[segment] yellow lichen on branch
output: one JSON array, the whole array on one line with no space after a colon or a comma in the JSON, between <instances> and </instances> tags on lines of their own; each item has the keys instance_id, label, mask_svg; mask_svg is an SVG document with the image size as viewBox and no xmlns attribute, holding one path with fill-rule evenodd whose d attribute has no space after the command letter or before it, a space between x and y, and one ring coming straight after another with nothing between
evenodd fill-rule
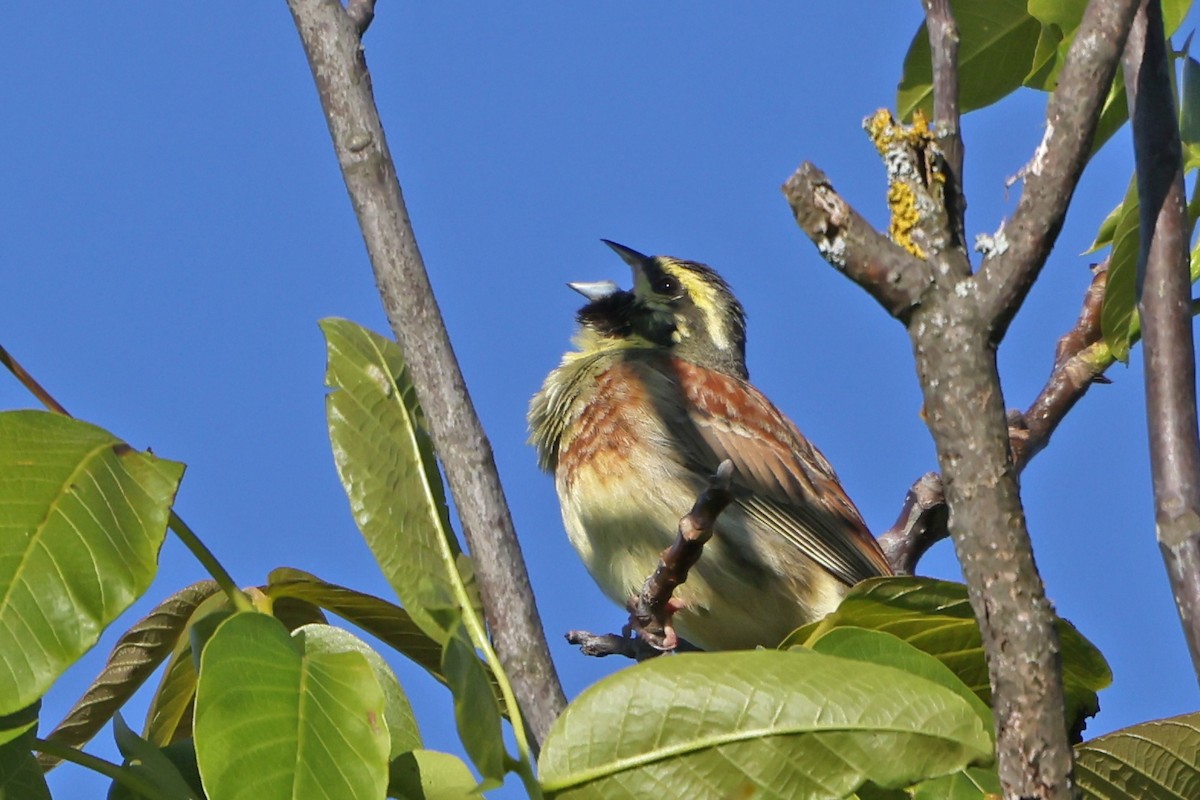
<instances>
[{"instance_id":1,"label":"yellow lichen on branch","mask_svg":"<svg viewBox=\"0 0 1200 800\"><path fill-rule=\"evenodd\" d=\"M915 110L911 126L899 124L888 110L881 109L864 121L864 128L884 160L887 171L888 187L887 199L890 212L889 235L892 240L914 256L924 259L927 253L918 241L922 236L922 222L940 208L945 179L941 156L923 113Z\"/></svg>"}]
</instances>

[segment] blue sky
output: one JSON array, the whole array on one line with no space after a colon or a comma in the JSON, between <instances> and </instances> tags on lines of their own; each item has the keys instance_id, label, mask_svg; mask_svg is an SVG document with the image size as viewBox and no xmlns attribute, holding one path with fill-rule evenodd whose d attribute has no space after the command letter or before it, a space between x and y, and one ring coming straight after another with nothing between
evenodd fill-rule
<instances>
[{"instance_id":1,"label":"blue sky","mask_svg":"<svg viewBox=\"0 0 1200 800\"><path fill-rule=\"evenodd\" d=\"M624 664L583 658L561 640L567 629L616 630L624 615L595 589L564 538L551 479L538 472L523 421L528 400L566 347L579 297L563 287L568 280L628 279L627 269L598 239L711 263L729 280L749 311L749 364L753 379L830 458L874 531L891 525L910 482L935 466L905 332L856 287L829 268L795 225L778 187L804 159L814 161L867 218L884 223L883 170L859 123L877 107L893 105L901 61L921 15L915 2L763 3L565 4L382 3L365 43L378 99L418 240L470 390L491 440L559 670L569 696ZM261 583L271 568L287 564L386 597L389 593L350 517L330 456L324 417L324 349L316 320L343 315L382 332L387 326L301 48L284 2L267 3L15 5L0 33L0 183L4 188L0 218L0 339L72 412L189 467L176 507L243 585ZM1114 385L1095 387L1023 476L1024 496L1039 565L1057 609L1102 648L1116 673L1089 734L1198 708L1197 690L1154 537L1138 350L1129 366L1110 370ZM1072 324L1089 277L1085 250L1101 218L1121 199L1132 167L1125 135L1112 141L1088 171L1057 249L1000 351L1006 403L1026 407L1047 376L1057 338ZM1003 184L1028 159L1042 132L1044 96L1027 91L966 119L968 234L994 231L1020 195ZM456 750L449 694L396 659L431 748ZM179 544L168 539L158 581L123 624L204 573ZM47 697L43 715L47 731L100 668L121 623ZM64 797L101 797L106 782L69 766L52 773L52 787ZM925 575L958 575L948 542L921 563ZM0 408L22 408L33 403L14 381L0 379ZM89 749L117 759L107 730ZM136 729L144 701L127 714Z\"/></svg>"}]
</instances>

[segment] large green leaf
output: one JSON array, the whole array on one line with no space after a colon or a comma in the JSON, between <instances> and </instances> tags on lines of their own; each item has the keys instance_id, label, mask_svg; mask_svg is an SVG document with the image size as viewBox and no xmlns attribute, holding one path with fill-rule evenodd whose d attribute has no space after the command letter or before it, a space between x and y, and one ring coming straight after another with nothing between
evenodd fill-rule
<instances>
[{"instance_id":1,"label":"large green leaf","mask_svg":"<svg viewBox=\"0 0 1200 800\"><path fill-rule=\"evenodd\" d=\"M990 686L981 635L963 584L920 577L875 578L859 584L848 595L836 611L821 621L801 628L787 639L783 645L810 645L835 628L852 626L887 632L930 654L942 662L985 702L990 702ZM1084 721L1098 710L1097 692L1111 683L1111 671L1100 652L1067 621L1059 619L1056 625L1060 640L1068 725L1074 731L1081 731Z\"/></svg>"},{"instance_id":2,"label":"large green leaf","mask_svg":"<svg viewBox=\"0 0 1200 800\"><path fill-rule=\"evenodd\" d=\"M1025 0L990 0L984 3L973 0L951 0L950 4L959 30L959 106L964 113L993 103L1019 88L1034 67L1042 29L1041 23L1029 14ZM901 118L907 120L918 107L929 116L932 110L932 69L928 34L923 23L913 39L905 59L897 99L897 109Z\"/></svg>"},{"instance_id":3,"label":"large green leaf","mask_svg":"<svg viewBox=\"0 0 1200 800\"><path fill-rule=\"evenodd\" d=\"M302 639L293 639L278 619L258 613L242 613L223 622L204 647L196 699L194 728L197 762L209 800L372 800L383 796L387 786L389 737L384 718L386 700L369 662L360 652L306 653Z\"/></svg>"},{"instance_id":4,"label":"large green leaf","mask_svg":"<svg viewBox=\"0 0 1200 800\"><path fill-rule=\"evenodd\" d=\"M762 651L686 654L643 663L601 681L581 694L556 721L543 746L540 762L543 787L557 798L626 798L663 797L722 798L758 791L765 797L843 797L868 780L883 787L903 786L991 758L991 740L974 709L953 691L902 670L806 651Z\"/></svg>"},{"instance_id":5,"label":"large green leaf","mask_svg":"<svg viewBox=\"0 0 1200 800\"><path fill-rule=\"evenodd\" d=\"M995 727L991 709L947 667L933 656L886 632L853 627L840 627L827 632L813 643L812 649L821 653L890 666L937 683L961 697L975 710L985 730L991 733ZM995 777L995 769L969 768L920 783L909 790L913 798L979 798L981 794L972 794L988 775Z\"/></svg>"},{"instance_id":6,"label":"large green leaf","mask_svg":"<svg viewBox=\"0 0 1200 800\"><path fill-rule=\"evenodd\" d=\"M940 685L957 694L974 709L985 729L990 732L995 727L991 709L943 663L933 656L889 633L849 626L832 629L812 642L811 649L824 654L879 664L902 670Z\"/></svg>"},{"instance_id":7,"label":"large green leaf","mask_svg":"<svg viewBox=\"0 0 1200 800\"><path fill-rule=\"evenodd\" d=\"M169 513L184 466L140 452L98 427L44 411L0 412L0 626L6 633L0 645L0 714L9 714L36 701L63 671L94 645L103 629L147 589L156 571L157 555L165 535Z\"/></svg>"},{"instance_id":8,"label":"large green leaf","mask_svg":"<svg viewBox=\"0 0 1200 800\"><path fill-rule=\"evenodd\" d=\"M401 753L421 748L422 743L414 713L395 673L378 652L373 649L365 642L344 629L329 625L308 624L292 632L293 637L302 639L305 654L352 652L359 652L367 659L384 694L386 702L385 718L390 738L389 758L394 759Z\"/></svg>"},{"instance_id":9,"label":"large green leaf","mask_svg":"<svg viewBox=\"0 0 1200 800\"><path fill-rule=\"evenodd\" d=\"M1142 800L1181 800L1185 798L1200 798L1200 712L1187 715L1144 723L1093 739L1076 747L1076 781L1084 797L1100 800L1122 800L1127 797Z\"/></svg>"},{"instance_id":10,"label":"large green leaf","mask_svg":"<svg viewBox=\"0 0 1200 800\"><path fill-rule=\"evenodd\" d=\"M327 396L327 418L337 470L350 501L352 513L378 563L412 619L429 636L442 644L449 634L433 612L459 605L462 584L456 565L460 551L449 524L443 486L421 412L398 345L347 320L329 319L320 322L327 341L328 365L325 383L334 390Z\"/></svg>"},{"instance_id":11,"label":"large green leaf","mask_svg":"<svg viewBox=\"0 0 1200 800\"><path fill-rule=\"evenodd\" d=\"M178 643L194 611L205 600L220 591L215 581L205 580L189 586L173 594L135 624L118 640L101 672L64 718L46 738L64 745L78 748L90 740L171 653ZM47 759L43 756L42 765L47 765Z\"/></svg>"}]
</instances>

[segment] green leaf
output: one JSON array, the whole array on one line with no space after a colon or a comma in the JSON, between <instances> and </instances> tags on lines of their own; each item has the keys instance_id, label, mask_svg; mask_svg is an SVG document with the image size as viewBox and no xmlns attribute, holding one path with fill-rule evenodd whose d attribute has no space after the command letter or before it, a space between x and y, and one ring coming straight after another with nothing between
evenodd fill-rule
<instances>
[{"instance_id":1,"label":"green leaf","mask_svg":"<svg viewBox=\"0 0 1200 800\"><path fill-rule=\"evenodd\" d=\"M1101 308L1101 328L1104 339L1114 357L1123 362L1127 361L1130 347L1136 333L1140 327L1136 307L1136 277L1140 237L1139 222L1140 207L1135 176L1130 182L1113 235L1112 250L1108 262L1108 276Z\"/></svg>"},{"instance_id":2,"label":"green leaf","mask_svg":"<svg viewBox=\"0 0 1200 800\"><path fill-rule=\"evenodd\" d=\"M0 717L0 745L3 745L19 737L24 733L34 728L39 721L41 706L41 701L39 700L29 706L7 715Z\"/></svg>"},{"instance_id":3,"label":"green leaf","mask_svg":"<svg viewBox=\"0 0 1200 800\"><path fill-rule=\"evenodd\" d=\"M455 566L460 551L449 524L443 487L436 460L399 346L346 320L328 319L320 322L327 341L328 365L325 383L334 390L327 397L327 418L337 470L350 501L352 513L381 569L413 620L431 638L444 644L448 633L433 614L438 609L460 605L461 579Z\"/></svg>"},{"instance_id":4,"label":"green leaf","mask_svg":"<svg viewBox=\"0 0 1200 800\"><path fill-rule=\"evenodd\" d=\"M31 750L33 742L33 732L29 731L19 737L0 746L0 798L12 798L12 800L50 800L51 796L41 770Z\"/></svg>"},{"instance_id":5,"label":"green leaf","mask_svg":"<svg viewBox=\"0 0 1200 800\"><path fill-rule=\"evenodd\" d=\"M454 697L454 712L459 735L466 751L484 780L484 789L502 784L505 772L505 750L502 736L500 708L489 680L489 676L462 626L455 626L444 647L442 667Z\"/></svg>"},{"instance_id":6,"label":"green leaf","mask_svg":"<svg viewBox=\"0 0 1200 800\"><path fill-rule=\"evenodd\" d=\"M338 616L376 637L427 670L436 680L446 683L441 671L441 644L425 634L404 609L383 599L345 587L326 582L306 572L290 568L277 568L271 572L263 591L273 598L291 597L305 600Z\"/></svg>"},{"instance_id":7,"label":"green leaf","mask_svg":"<svg viewBox=\"0 0 1200 800\"><path fill-rule=\"evenodd\" d=\"M1122 216L1125 206L1124 201L1121 202L1105 218L1099 227L1092 245L1082 253L1086 255L1091 254L1111 245L1115 235L1117 226Z\"/></svg>"},{"instance_id":8,"label":"green leaf","mask_svg":"<svg viewBox=\"0 0 1200 800\"><path fill-rule=\"evenodd\" d=\"M1001 795L1001 788L998 776L994 768L969 767L953 774L920 783L910 790L912 800L997 800Z\"/></svg>"},{"instance_id":9,"label":"green leaf","mask_svg":"<svg viewBox=\"0 0 1200 800\"><path fill-rule=\"evenodd\" d=\"M1200 797L1200 712L1144 723L1099 737L1076 747L1076 781L1084 798L1137 798L1141 800L1176 800Z\"/></svg>"},{"instance_id":10,"label":"green leaf","mask_svg":"<svg viewBox=\"0 0 1200 800\"><path fill-rule=\"evenodd\" d=\"M191 585L168 597L145 617L137 622L118 640L101 672L64 718L46 738L67 746L78 748L90 740L174 650L198 606L206 599L218 594L220 590L215 581L206 580Z\"/></svg>"},{"instance_id":11,"label":"green leaf","mask_svg":"<svg viewBox=\"0 0 1200 800\"><path fill-rule=\"evenodd\" d=\"M1165 36L1170 37L1177 31L1186 17L1192 5L1192 0L1162 0L1161 4L1164 21L1164 30Z\"/></svg>"},{"instance_id":12,"label":"green leaf","mask_svg":"<svg viewBox=\"0 0 1200 800\"><path fill-rule=\"evenodd\" d=\"M902 670L805 651L758 651L688 654L653 660L619 672L586 690L558 718L545 741L540 760L542 785L552 796L573 798L726 797L758 791L763 796L797 798L845 796L868 780L882 787L901 787L991 758L991 739L974 710L956 693Z\"/></svg>"},{"instance_id":13,"label":"green leaf","mask_svg":"<svg viewBox=\"0 0 1200 800\"><path fill-rule=\"evenodd\" d=\"M293 638L302 638L305 654L324 653L359 652L367 659L385 696L385 719L391 742L388 758L393 759L402 753L423 747L413 711L396 675L380 654L363 641L348 631L333 626L320 624L309 624L292 631Z\"/></svg>"},{"instance_id":14,"label":"green leaf","mask_svg":"<svg viewBox=\"0 0 1200 800\"><path fill-rule=\"evenodd\" d=\"M852 626L887 632L930 654L943 663L986 703L990 703L990 687L981 636L963 584L917 577L869 579L854 587L834 613L793 633L782 646L809 645L838 627ZM1056 625L1060 640L1068 727L1075 732L1081 730L1086 719L1098 711L1097 692L1112 683L1111 671L1100 652L1068 622L1059 618Z\"/></svg>"},{"instance_id":15,"label":"green leaf","mask_svg":"<svg viewBox=\"0 0 1200 800\"><path fill-rule=\"evenodd\" d=\"M8 714L34 703L69 666L94 645L103 629L147 589L156 571L157 555L165 534L169 513L184 467L133 449L103 429L45 411L0 412L0 627L7 633L0 645L0 714Z\"/></svg>"},{"instance_id":16,"label":"green leaf","mask_svg":"<svg viewBox=\"0 0 1200 800\"><path fill-rule=\"evenodd\" d=\"M158 791L158 796L167 800L199 800L200 796L190 786L174 763L158 748L140 737L128 727L118 712L113 719L115 740L125 761L124 770L136 775L144 782ZM109 800L113 800L122 796L133 797L126 789L110 792Z\"/></svg>"},{"instance_id":17,"label":"green leaf","mask_svg":"<svg viewBox=\"0 0 1200 800\"><path fill-rule=\"evenodd\" d=\"M1028 11L1025 0L994 0L984 3L967 0L951 0L950 4L959 30L959 105L963 113L989 105L1018 89L1034 67L1043 26ZM901 119L909 120L914 110L920 108L930 117L932 110L932 72L930 48L926 29L923 24L914 37L904 62L902 77L898 88L897 109Z\"/></svg>"},{"instance_id":18,"label":"green leaf","mask_svg":"<svg viewBox=\"0 0 1200 800\"><path fill-rule=\"evenodd\" d=\"M406 800L478 800L479 796L475 779L464 762L456 756L438 751L424 750L415 750L399 757L391 762L388 797Z\"/></svg>"},{"instance_id":19,"label":"green leaf","mask_svg":"<svg viewBox=\"0 0 1200 800\"><path fill-rule=\"evenodd\" d=\"M991 732L995 726L991 709L943 663L933 656L891 634L880 631L849 626L832 629L811 643L811 649L820 653L879 664L896 668L938 684L957 694L975 710L985 730Z\"/></svg>"},{"instance_id":20,"label":"green leaf","mask_svg":"<svg viewBox=\"0 0 1200 800\"><path fill-rule=\"evenodd\" d=\"M1183 149L1185 171L1200 167L1200 62L1189 55L1184 57L1180 121L1180 132Z\"/></svg>"},{"instance_id":21,"label":"green leaf","mask_svg":"<svg viewBox=\"0 0 1200 800\"><path fill-rule=\"evenodd\" d=\"M305 653L303 641L291 637L278 619L259 613L241 613L223 622L208 642L202 654L194 723L197 762L209 800L355 800L381 797L386 790L389 737L384 721L385 697L366 658L358 652Z\"/></svg>"},{"instance_id":22,"label":"green leaf","mask_svg":"<svg viewBox=\"0 0 1200 800\"><path fill-rule=\"evenodd\" d=\"M991 709L942 662L893 635L884 632L852 627L843 627L831 630L818 638L812 645L812 649L821 653L870 662L899 669L938 684L954 692L973 708L985 730L991 734L994 730L994 719ZM967 788L977 784L976 772L988 772L973 767L918 784L913 790L913 797L942 798L972 797Z\"/></svg>"},{"instance_id":23,"label":"green leaf","mask_svg":"<svg viewBox=\"0 0 1200 800\"><path fill-rule=\"evenodd\" d=\"M173 656L164 673L148 710L144 731L145 737L157 746L164 747L183 737L191 737L195 694L198 677L189 642L185 650Z\"/></svg>"},{"instance_id":24,"label":"green leaf","mask_svg":"<svg viewBox=\"0 0 1200 800\"><path fill-rule=\"evenodd\" d=\"M173 767L175 774L182 778L191 793L198 797L205 797L196 763L194 744L191 739L183 739L161 748L153 749ZM144 795L131 789L125 784L115 780L108 793L107 800L145 800ZM173 800L178 797L187 797L188 795L173 794L167 796ZM146 742L145 747L154 747Z\"/></svg>"}]
</instances>

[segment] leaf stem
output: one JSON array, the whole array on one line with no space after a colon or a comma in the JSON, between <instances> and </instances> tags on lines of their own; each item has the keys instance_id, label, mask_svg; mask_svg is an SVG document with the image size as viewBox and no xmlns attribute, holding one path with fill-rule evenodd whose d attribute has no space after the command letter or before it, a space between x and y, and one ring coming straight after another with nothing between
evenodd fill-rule
<instances>
[{"instance_id":1,"label":"leaf stem","mask_svg":"<svg viewBox=\"0 0 1200 800\"><path fill-rule=\"evenodd\" d=\"M49 740L34 738L32 749L41 753L54 756L62 760L76 764L103 775L124 786L135 794L156 800L171 800L162 793L159 788L135 772L114 763L66 745Z\"/></svg>"},{"instance_id":2,"label":"leaf stem","mask_svg":"<svg viewBox=\"0 0 1200 800\"><path fill-rule=\"evenodd\" d=\"M242 591L212 552L172 508L170 513L169 527L218 584L239 612L254 611L253 605L246 594Z\"/></svg>"},{"instance_id":3,"label":"leaf stem","mask_svg":"<svg viewBox=\"0 0 1200 800\"><path fill-rule=\"evenodd\" d=\"M462 619L474 646L480 651L496 679L513 730L518 756L513 769L521 779L530 797L539 800L543 797L541 788L534 774L530 749L523 717L509 679L492 647L483 622L476 613L458 571L452 570L457 579L452 581L458 602L462 610Z\"/></svg>"}]
</instances>

